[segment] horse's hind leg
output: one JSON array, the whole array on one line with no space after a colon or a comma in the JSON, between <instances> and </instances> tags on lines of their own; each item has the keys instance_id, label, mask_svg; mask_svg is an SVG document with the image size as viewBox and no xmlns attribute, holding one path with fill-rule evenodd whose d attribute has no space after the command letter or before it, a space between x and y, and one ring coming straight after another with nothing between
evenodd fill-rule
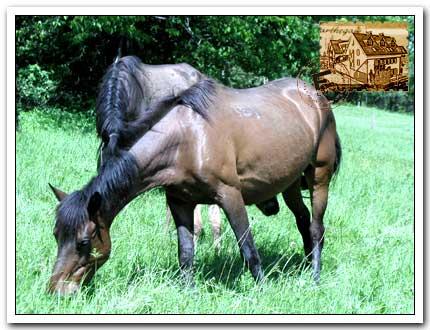
<instances>
[{"instance_id":1,"label":"horse's hind leg","mask_svg":"<svg viewBox=\"0 0 430 330\"><path fill-rule=\"evenodd\" d=\"M236 237L242 256L244 259L255 280L259 281L263 279L263 272L259 255L254 243L245 206L240 190L234 187L225 185L218 190L218 202L225 212L231 226Z\"/></svg>"},{"instance_id":2,"label":"horse's hind leg","mask_svg":"<svg viewBox=\"0 0 430 330\"><path fill-rule=\"evenodd\" d=\"M304 246L305 255L310 261L312 250L312 241L310 231L310 214L308 209L304 203L301 193L301 178L292 184L289 188L282 193L285 203L295 216L297 226L300 233L302 237Z\"/></svg>"},{"instance_id":3,"label":"horse's hind leg","mask_svg":"<svg viewBox=\"0 0 430 330\"><path fill-rule=\"evenodd\" d=\"M338 138L336 134L334 121L332 121L323 133L320 139L315 162L313 165L308 167L305 171L305 175L311 195L312 211L312 222L310 228L313 249L312 250L312 265L314 273L314 278L318 283L321 269L321 254L324 243L324 235L325 229L323 223L323 218L326 210L328 199L328 194L330 181L336 166L336 162L340 162L340 147L336 146L340 143L336 141Z\"/></svg>"},{"instance_id":4,"label":"horse's hind leg","mask_svg":"<svg viewBox=\"0 0 430 330\"><path fill-rule=\"evenodd\" d=\"M310 227L310 233L312 241L312 265L314 274L314 278L318 283L321 269L321 254L324 243L324 235L325 229L323 223L323 219L327 205L329 184L332 172L332 166L327 166L312 168L308 169L305 173L307 180L310 184L310 188L312 208L312 221Z\"/></svg>"},{"instance_id":5,"label":"horse's hind leg","mask_svg":"<svg viewBox=\"0 0 430 330\"><path fill-rule=\"evenodd\" d=\"M174 220L177 229L178 241L178 254L180 267L182 275L188 284L192 284L193 280L192 269L193 265L194 251L193 230L194 228L193 215L195 204L186 203L166 194L166 198Z\"/></svg>"}]
</instances>

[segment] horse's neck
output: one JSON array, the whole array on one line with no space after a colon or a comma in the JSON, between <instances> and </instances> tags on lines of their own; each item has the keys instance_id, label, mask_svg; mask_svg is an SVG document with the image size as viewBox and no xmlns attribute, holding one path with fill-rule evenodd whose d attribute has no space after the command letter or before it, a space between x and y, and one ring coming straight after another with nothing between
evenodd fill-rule
<instances>
[{"instance_id":1,"label":"horse's neck","mask_svg":"<svg viewBox=\"0 0 430 330\"><path fill-rule=\"evenodd\" d=\"M110 225L119 212L130 202L139 195L153 188L161 186L169 185L172 177L170 169L174 161L174 156L177 142L171 139L166 139L160 138L159 132L149 131L136 142L129 152L133 157L137 166L137 173L126 190L121 186L118 190L113 184L109 197L104 206L103 213L107 223ZM125 181L125 180L119 180L119 184ZM121 194L119 191L126 192ZM98 175L104 175L102 172Z\"/></svg>"},{"instance_id":2,"label":"horse's neck","mask_svg":"<svg viewBox=\"0 0 430 330\"><path fill-rule=\"evenodd\" d=\"M142 192L158 186L162 186L170 184L169 180L172 178L172 169L176 163L177 151L181 144L183 138L178 133L177 127L178 123L175 117L175 113L170 112L158 122L152 129L147 132L136 141L129 151L135 158L139 168L140 186L137 188ZM173 112L179 111L175 109Z\"/></svg>"},{"instance_id":3,"label":"horse's neck","mask_svg":"<svg viewBox=\"0 0 430 330\"><path fill-rule=\"evenodd\" d=\"M117 196L111 197L109 199L102 207L102 218L106 225L111 226L116 217L124 208L126 206L139 195L139 191L136 189L131 189L128 194L119 198Z\"/></svg>"}]
</instances>

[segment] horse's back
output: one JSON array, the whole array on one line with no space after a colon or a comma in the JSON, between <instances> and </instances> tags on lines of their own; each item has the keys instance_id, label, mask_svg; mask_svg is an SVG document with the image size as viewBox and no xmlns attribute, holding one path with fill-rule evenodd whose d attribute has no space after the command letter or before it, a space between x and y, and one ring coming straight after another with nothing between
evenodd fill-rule
<instances>
[{"instance_id":1,"label":"horse's back","mask_svg":"<svg viewBox=\"0 0 430 330\"><path fill-rule=\"evenodd\" d=\"M144 95L147 105L152 104L152 102L160 100L168 96L177 95L190 87L202 79L203 79L203 75L196 69L190 65L185 63L179 64L163 64L159 65L141 64L142 74L140 78L141 84L144 91Z\"/></svg>"},{"instance_id":2,"label":"horse's back","mask_svg":"<svg viewBox=\"0 0 430 330\"><path fill-rule=\"evenodd\" d=\"M265 123L269 125L274 129L281 125L278 129L282 130L289 129L295 125L305 126L307 131L311 132L314 144L316 144L319 138L320 131L323 126L328 114L331 112L329 103L327 99L311 85L299 79L287 77L272 81L261 86L244 89L236 89L223 87L221 91L221 98L226 100L233 112L243 118L252 117L259 119L261 123Z\"/></svg>"}]
</instances>

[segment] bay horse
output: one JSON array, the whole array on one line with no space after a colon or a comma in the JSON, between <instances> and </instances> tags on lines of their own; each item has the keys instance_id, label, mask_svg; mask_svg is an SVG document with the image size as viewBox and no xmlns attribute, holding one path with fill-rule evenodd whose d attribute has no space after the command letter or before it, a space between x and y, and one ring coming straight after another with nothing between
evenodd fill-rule
<instances>
[{"instance_id":1,"label":"bay horse","mask_svg":"<svg viewBox=\"0 0 430 330\"><path fill-rule=\"evenodd\" d=\"M241 89L230 88L205 77L176 95L167 91L167 96L149 107L145 114L134 120L113 135L107 136L106 158L96 175L80 190L67 194L51 186L60 203L57 207L54 233L58 247L57 258L49 284L50 291L62 294L76 292L82 283L88 282L96 271L109 257L111 249L109 230L116 215L135 197L155 187L164 187L167 201L177 229L179 262L181 273L187 281L192 282L192 269L194 252L193 235L193 212L196 204L217 204L223 209L235 235L244 260L256 282L264 278L260 257L254 242L245 206L273 200L278 193L282 193L285 203L293 213L303 240L305 255L311 260L315 281L319 280L321 268L321 253L324 242L323 218L327 205L330 180L338 171L341 159L341 147L334 116L327 99L304 81L292 78L277 79L257 88ZM119 84L106 106L112 107L121 103L126 94L124 90L137 83L136 79L128 79L126 84ZM311 195L312 219L301 195L302 173ZM130 60L123 70L140 70ZM115 148L122 142L127 148Z\"/></svg>"}]
</instances>

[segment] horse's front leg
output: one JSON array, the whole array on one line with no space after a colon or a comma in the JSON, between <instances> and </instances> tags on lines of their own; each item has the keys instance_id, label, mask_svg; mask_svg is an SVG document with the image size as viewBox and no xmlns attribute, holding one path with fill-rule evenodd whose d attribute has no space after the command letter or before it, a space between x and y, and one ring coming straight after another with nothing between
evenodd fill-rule
<instances>
[{"instance_id":1,"label":"horse's front leg","mask_svg":"<svg viewBox=\"0 0 430 330\"><path fill-rule=\"evenodd\" d=\"M181 273L187 284L194 285L192 267L193 269L194 247L193 235L194 231L194 223L193 216L195 204L183 202L167 194L165 195L176 226L178 238L178 254Z\"/></svg>"},{"instance_id":2,"label":"horse's front leg","mask_svg":"<svg viewBox=\"0 0 430 330\"><path fill-rule=\"evenodd\" d=\"M236 237L242 256L256 281L261 281L264 277L261 265L260 257L253 240L245 206L240 190L234 187L228 186L223 186L218 193L220 206L222 207L227 217Z\"/></svg>"}]
</instances>

